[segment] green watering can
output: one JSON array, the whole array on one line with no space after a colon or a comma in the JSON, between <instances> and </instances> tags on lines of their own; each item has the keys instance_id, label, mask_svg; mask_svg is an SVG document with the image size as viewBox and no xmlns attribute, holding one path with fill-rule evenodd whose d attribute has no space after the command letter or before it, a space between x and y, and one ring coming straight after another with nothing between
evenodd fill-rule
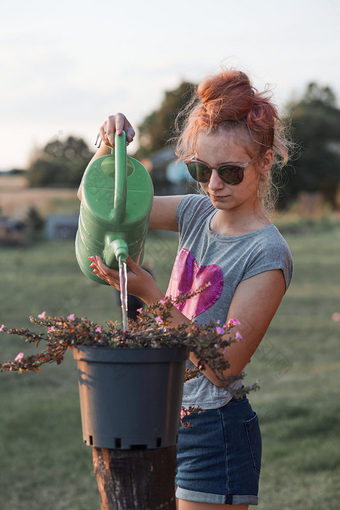
<instances>
[{"instance_id":1,"label":"green watering can","mask_svg":"<svg viewBox=\"0 0 340 510\"><path fill-rule=\"evenodd\" d=\"M145 239L147 233L153 197L153 185L149 173L140 162L126 154L126 136L124 131L120 136L115 135L115 149L111 149L111 154L96 159L86 170L84 176L78 228L75 244L76 257L81 270L89 278L99 283L107 284L92 272L88 257L97 255L101 257L106 265L118 270L119 260L124 263L129 254L138 265L142 263Z\"/></svg>"}]
</instances>

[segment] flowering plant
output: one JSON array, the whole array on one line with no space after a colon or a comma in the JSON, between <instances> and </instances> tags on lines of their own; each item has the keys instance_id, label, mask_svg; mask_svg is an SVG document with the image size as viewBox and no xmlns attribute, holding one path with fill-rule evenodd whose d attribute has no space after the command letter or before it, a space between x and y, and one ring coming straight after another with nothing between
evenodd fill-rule
<instances>
[{"instance_id":1,"label":"flowering plant","mask_svg":"<svg viewBox=\"0 0 340 510\"><path fill-rule=\"evenodd\" d=\"M36 318L30 317L31 322L46 329L46 333L37 333L25 328L19 329L11 328L1 325L0 331L7 333L24 337L26 342L33 343L38 347L41 341L46 343L45 349L35 354L25 357L22 352L17 355L14 360L0 363L0 371L37 372L43 364L54 362L60 365L67 350L76 346L91 346L117 348L155 348L184 346L194 353L198 361L196 368L186 370L185 381L197 376L208 364L221 382L236 398L240 398L251 391L259 388L258 383L235 390L229 387L234 382L245 377L244 371L237 375L225 377L222 373L230 366L224 355L226 350L231 344L242 340L241 334L233 329L241 323L235 318L222 325L213 322L203 325L199 325L195 323L183 324L175 327L170 325L171 311L173 305L192 296L183 295L173 300L168 297L164 298L160 302L139 310L136 322L130 319L128 331L124 331L117 322L109 321L102 326L86 318L79 318L71 314L66 317L48 317L44 311ZM200 408L183 409L181 417L191 412Z\"/></svg>"}]
</instances>

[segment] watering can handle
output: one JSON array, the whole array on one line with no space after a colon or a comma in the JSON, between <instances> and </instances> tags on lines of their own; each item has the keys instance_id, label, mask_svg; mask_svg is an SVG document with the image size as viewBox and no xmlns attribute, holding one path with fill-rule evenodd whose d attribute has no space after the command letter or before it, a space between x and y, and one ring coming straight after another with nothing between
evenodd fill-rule
<instances>
[{"instance_id":1,"label":"watering can handle","mask_svg":"<svg viewBox=\"0 0 340 510\"><path fill-rule=\"evenodd\" d=\"M117 223L120 223L124 220L126 209L127 181L127 165L126 142L126 134L123 130L121 135L115 135L115 150L112 148L112 154L114 151L115 159L115 180L114 203L114 218Z\"/></svg>"},{"instance_id":2,"label":"watering can handle","mask_svg":"<svg viewBox=\"0 0 340 510\"><path fill-rule=\"evenodd\" d=\"M127 166L126 143L126 135L124 130L120 136L115 135L115 149L112 149L111 153L115 158L115 178L114 201L114 205L112 218L116 225L123 223L126 211L127 185ZM123 239L116 239L116 235L110 233L105 236L105 244L103 254L104 261L110 268L114 264L116 260L124 262L127 258L128 254L128 247L126 241Z\"/></svg>"}]
</instances>

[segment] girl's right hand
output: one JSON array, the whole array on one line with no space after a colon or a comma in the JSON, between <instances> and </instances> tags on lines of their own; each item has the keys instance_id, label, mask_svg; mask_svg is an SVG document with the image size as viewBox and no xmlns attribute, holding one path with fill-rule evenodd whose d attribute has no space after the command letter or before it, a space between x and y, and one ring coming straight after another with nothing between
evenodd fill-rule
<instances>
[{"instance_id":1,"label":"girl's right hand","mask_svg":"<svg viewBox=\"0 0 340 510\"><path fill-rule=\"evenodd\" d=\"M128 143L132 142L135 135L135 132L132 126L124 114L120 113L116 113L115 115L110 115L100 128L99 133L102 140L105 145L110 147L114 147L115 132L120 135L124 129L126 135L126 139Z\"/></svg>"},{"instance_id":2,"label":"girl's right hand","mask_svg":"<svg viewBox=\"0 0 340 510\"><path fill-rule=\"evenodd\" d=\"M147 304L151 304L159 300L164 298L164 294L160 290L151 274L137 264L129 256L126 261L129 270L127 274L127 289L128 293L139 298ZM98 256L89 257L91 262L90 266L94 274L114 287L118 290L120 290L120 286L119 271L112 269L104 264L103 260Z\"/></svg>"}]
</instances>

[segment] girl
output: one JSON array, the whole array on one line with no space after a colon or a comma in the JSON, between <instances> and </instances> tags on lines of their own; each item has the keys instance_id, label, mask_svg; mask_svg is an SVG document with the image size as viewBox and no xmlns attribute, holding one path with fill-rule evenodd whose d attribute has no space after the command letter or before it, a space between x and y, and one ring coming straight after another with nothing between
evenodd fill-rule
<instances>
[{"instance_id":1,"label":"girl","mask_svg":"<svg viewBox=\"0 0 340 510\"><path fill-rule=\"evenodd\" d=\"M179 231L179 246L167 293L171 295L195 290L209 283L205 291L173 309L172 320L174 325L193 320L202 323L218 320L221 326L233 317L240 321L239 331L244 339L227 349L226 358L230 365L225 375L239 374L250 360L263 337L291 280L292 262L288 246L265 212L264 204L270 194L271 170L275 159L283 166L287 160L288 150L278 112L265 93L258 93L244 73L230 68L210 78L199 85L177 144L177 156L186 163L191 176L199 183L203 193L198 195L155 197L150 219L150 228ZM183 406L200 406L206 412L190 414L187 420L192 427L180 427L177 452L176 496L178 510L245 509L258 503L258 488L261 460L261 438L257 416L246 397L238 401L217 379L209 368L184 385ZM129 259L128 292L150 304L165 297L151 276ZM133 139L135 132L125 116L120 113L109 117L100 129L100 135L104 144L93 158L106 154L114 144L114 133L126 131L128 143ZM118 273L107 267L99 257L93 257L91 266L96 274L118 289L119 285ZM189 364L198 362L192 353Z\"/></svg>"}]
</instances>

